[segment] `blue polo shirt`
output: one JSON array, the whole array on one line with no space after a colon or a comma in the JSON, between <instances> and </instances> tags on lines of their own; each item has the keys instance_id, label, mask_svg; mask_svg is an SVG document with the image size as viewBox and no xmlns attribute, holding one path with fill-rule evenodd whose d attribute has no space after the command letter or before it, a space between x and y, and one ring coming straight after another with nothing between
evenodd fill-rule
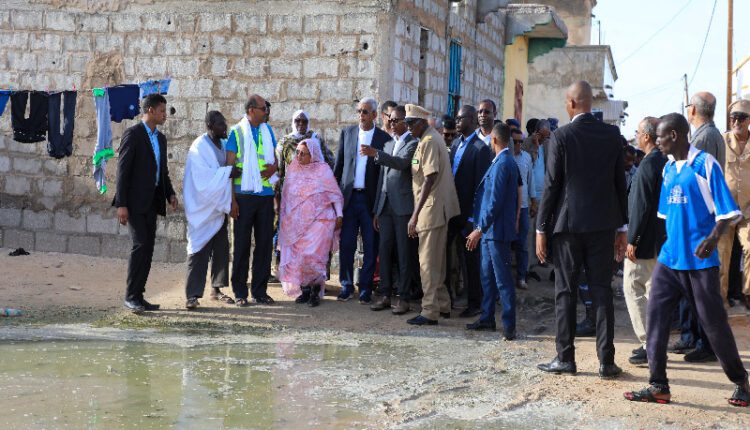
<instances>
[{"instance_id":1,"label":"blue polo shirt","mask_svg":"<svg viewBox=\"0 0 750 430\"><path fill-rule=\"evenodd\" d=\"M247 191L242 191L240 185L235 184L234 186L236 194L245 194L263 196L275 196L274 191L272 187L264 186L262 191L258 193ZM226 151L232 152L237 154L238 150L238 143L235 137L235 133L230 130L228 139L226 143ZM257 143L259 139L260 127L254 127L250 125L251 132L256 143L256 151L257 149ZM271 135L273 147L275 152L277 144L275 136L271 127L269 125L269 131Z\"/></svg>"},{"instance_id":2,"label":"blue polo shirt","mask_svg":"<svg viewBox=\"0 0 750 430\"><path fill-rule=\"evenodd\" d=\"M659 262L675 270L699 270L719 266L718 251L714 250L708 258L702 259L696 257L694 253L699 244L710 234L719 220L734 218L741 215L725 181L719 164L710 154L691 147L687 160L675 161L671 156L663 171L663 182L657 215L666 221L667 239L658 257Z\"/></svg>"}]
</instances>

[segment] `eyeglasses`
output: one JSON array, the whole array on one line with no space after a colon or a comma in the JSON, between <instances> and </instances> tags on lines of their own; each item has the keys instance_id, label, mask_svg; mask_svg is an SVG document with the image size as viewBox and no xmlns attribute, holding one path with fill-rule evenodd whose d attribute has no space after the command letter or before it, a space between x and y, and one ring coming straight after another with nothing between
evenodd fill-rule
<instances>
[{"instance_id":1,"label":"eyeglasses","mask_svg":"<svg viewBox=\"0 0 750 430\"><path fill-rule=\"evenodd\" d=\"M730 120L732 121L743 122L749 118L750 118L750 115L743 113L733 113L731 114L730 115Z\"/></svg>"},{"instance_id":2,"label":"eyeglasses","mask_svg":"<svg viewBox=\"0 0 750 430\"><path fill-rule=\"evenodd\" d=\"M359 114L369 115L371 112L365 109L357 109L357 111L355 111Z\"/></svg>"},{"instance_id":3,"label":"eyeglasses","mask_svg":"<svg viewBox=\"0 0 750 430\"><path fill-rule=\"evenodd\" d=\"M261 110L263 112L267 112L269 111L269 107L268 106L265 106L261 107L250 107L250 109L254 109Z\"/></svg>"},{"instance_id":4,"label":"eyeglasses","mask_svg":"<svg viewBox=\"0 0 750 430\"><path fill-rule=\"evenodd\" d=\"M387 121L390 122L388 123L395 124L399 122L404 121L404 119L402 118L391 118Z\"/></svg>"},{"instance_id":5,"label":"eyeglasses","mask_svg":"<svg viewBox=\"0 0 750 430\"><path fill-rule=\"evenodd\" d=\"M417 123L420 119L418 118L407 118L403 121L405 121L406 125L410 127Z\"/></svg>"}]
</instances>

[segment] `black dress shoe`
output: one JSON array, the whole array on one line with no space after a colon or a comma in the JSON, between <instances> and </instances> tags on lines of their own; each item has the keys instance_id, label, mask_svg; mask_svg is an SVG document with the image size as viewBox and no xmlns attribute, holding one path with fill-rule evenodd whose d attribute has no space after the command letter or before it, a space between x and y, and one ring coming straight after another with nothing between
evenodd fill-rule
<instances>
[{"instance_id":1,"label":"black dress shoe","mask_svg":"<svg viewBox=\"0 0 750 430\"><path fill-rule=\"evenodd\" d=\"M124 303L124 307L134 313L141 313L145 311L145 307L143 305L140 301L132 300L125 300Z\"/></svg>"},{"instance_id":2,"label":"black dress shoe","mask_svg":"<svg viewBox=\"0 0 750 430\"><path fill-rule=\"evenodd\" d=\"M259 304L270 305L274 304L275 302L270 296L266 296L264 297L254 298L252 299L253 303Z\"/></svg>"},{"instance_id":3,"label":"black dress shoe","mask_svg":"<svg viewBox=\"0 0 750 430\"><path fill-rule=\"evenodd\" d=\"M596 336L596 327L594 322L587 318L579 322L576 326L576 337L592 337Z\"/></svg>"},{"instance_id":4,"label":"black dress shoe","mask_svg":"<svg viewBox=\"0 0 750 430\"><path fill-rule=\"evenodd\" d=\"M481 313L481 309L472 307L468 307L459 314L460 319L461 318L467 318L482 314Z\"/></svg>"},{"instance_id":5,"label":"black dress shoe","mask_svg":"<svg viewBox=\"0 0 750 430\"><path fill-rule=\"evenodd\" d=\"M684 342L682 340L678 340L677 342L672 345L668 347L668 352L678 354L685 354L691 350L695 349L695 345Z\"/></svg>"},{"instance_id":6,"label":"black dress shoe","mask_svg":"<svg viewBox=\"0 0 750 430\"><path fill-rule=\"evenodd\" d=\"M437 325L439 321L429 319L420 315L417 316L411 319L407 320L407 323L413 325Z\"/></svg>"},{"instance_id":7,"label":"black dress shoe","mask_svg":"<svg viewBox=\"0 0 750 430\"><path fill-rule=\"evenodd\" d=\"M552 362L548 363L544 363L537 365L538 369L548 373L559 374L567 373L568 374L575 375L577 371L575 362L562 362L556 357Z\"/></svg>"},{"instance_id":8,"label":"black dress shoe","mask_svg":"<svg viewBox=\"0 0 750 430\"><path fill-rule=\"evenodd\" d=\"M481 331L496 331L496 324L493 322L487 322L480 320L478 320L472 323L466 325L466 330Z\"/></svg>"},{"instance_id":9,"label":"black dress shoe","mask_svg":"<svg viewBox=\"0 0 750 430\"><path fill-rule=\"evenodd\" d=\"M687 362L699 363L704 362L713 362L717 361L717 357L714 353L707 351L702 348L700 349L696 349L689 353L685 354L684 359Z\"/></svg>"},{"instance_id":10,"label":"black dress shoe","mask_svg":"<svg viewBox=\"0 0 750 430\"><path fill-rule=\"evenodd\" d=\"M517 334L515 330L511 331L504 331L503 333L503 337L502 337L504 341L512 341L516 339L517 338Z\"/></svg>"},{"instance_id":11,"label":"black dress shoe","mask_svg":"<svg viewBox=\"0 0 750 430\"><path fill-rule=\"evenodd\" d=\"M614 364L601 364L599 370L599 374L600 378L605 379L610 379L615 378L621 374L622 370L620 367L613 363Z\"/></svg>"},{"instance_id":12,"label":"black dress shoe","mask_svg":"<svg viewBox=\"0 0 750 430\"><path fill-rule=\"evenodd\" d=\"M155 311L160 309L160 305L158 304L152 304L145 300L146 299L141 299L140 301L146 311Z\"/></svg>"},{"instance_id":13,"label":"black dress shoe","mask_svg":"<svg viewBox=\"0 0 750 430\"><path fill-rule=\"evenodd\" d=\"M640 365L647 364L648 360L646 350L641 347L633 351L633 355L628 360L630 364L636 365Z\"/></svg>"},{"instance_id":14,"label":"black dress shoe","mask_svg":"<svg viewBox=\"0 0 750 430\"><path fill-rule=\"evenodd\" d=\"M442 318L449 319L451 318L451 313L449 312L441 312L440 315Z\"/></svg>"}]
</instances>

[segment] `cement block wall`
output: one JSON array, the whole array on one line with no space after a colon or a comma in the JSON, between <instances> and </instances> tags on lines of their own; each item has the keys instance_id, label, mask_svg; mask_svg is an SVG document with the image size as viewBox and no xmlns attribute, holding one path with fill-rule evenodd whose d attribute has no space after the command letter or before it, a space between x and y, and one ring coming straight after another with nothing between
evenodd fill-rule
<instances>
[{"instance_id":1,"label":"cement block wall","mask_svg":"<svg viewBox=\"0 0 750 430\"><path fill-rule=\"evenodd\" d=\"M380 100L393 99L401 103L416 102L419 79L419 27L430 29L425 88L425 106L439 116L447 109L448 49L451 38L459 39L464 46L463 103L476 103L487 96L501 102L504 17L501 12L490 15L483 24L476 24L475 0L466 0L460 7L443 0L257 0L235 1L203 0L104 0L100 1L6 0L0 3L0 86L12 85L14 89L54 90L79 89L75 120L74 155L58 161L46 155L46 142L24 144L12 141L9 109L0 119L0 242L4 246L126 258L129 246L127 229L118 225L111 205L117 158L109 162L106 176L111 190L105 195L98 194L92 176L91 158L96 141L95 108L89 88L169 77L173 78L167 100L173 110L162 130L167 137L170 177L180 195L185 156L190 143L204 131L203 119L207 110L218 109L233 123L241 118L246 95L259 92L273 104L270 122L279 138L290 131L291 113L303 107L312 117L311 125L334 149L341 128L356 122L356 100L373 95ZM182 262L185 257L185 219L180 212L159 220L156 261ZM113 144L116 149L123 130L135 121L113 124Z\"/></svg>"}]
</instances>

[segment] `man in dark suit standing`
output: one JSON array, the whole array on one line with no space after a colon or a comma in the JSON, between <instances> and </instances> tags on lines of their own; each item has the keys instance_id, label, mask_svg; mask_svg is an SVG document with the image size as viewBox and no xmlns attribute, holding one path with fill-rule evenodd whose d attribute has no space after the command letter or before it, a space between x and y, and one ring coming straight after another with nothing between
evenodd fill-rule
<instances>
[{"instance_id":1,"label":"man in dark suit standing","mask_svg":"<svg viewBox=\"0 0 750 430\"><path fill-rule=\"evenodd\" d=\"M474 198L476 191L486 172L492 160L492 153L490 147L478 136L477 125L477 112L473 106L465 105L459 110L457 118L457 129L460 135L453 143L450 149L450 160L461 213L458 217L453 218L449 224L448 233L448 250L455 246L457 239L460 243L458 248L464 256L457 259L466 266L458 269L467 277L464 281L468 299L467 307L459 316L463 318L473 317L481 313L482 287L480 276L480 247L470 250L466 249L466 240L468 236L474 229ZM451 270L449 258L448 261L449 280Z\"/></svg>"},{"instance_id":2,"label":"man in dark suit standing","mask_svg":"<svg viewBox=\"0 0 750 430\"><path fill-rule=\"evenodd\" d=\"M123 225L128 225L133 245L128 263L127 284L124 306L135 313L160 309L158 305L147 302L144 297L145 287L151 266L156 234L156 214L166 216L166 203L168 201L173 211L177 209L178 201L170 180L167 162L167 138L156 128L166 122L166 100L161 94L150 94L142 102L142 121L127 129L122 136L119 152L116 193L112 204L116 207L119 222Z\"/></svg>"},{"instance_id":3,"label":"man in dark suit standing","mask_svg":"<svg viewBox=\"0 0 750 430\"><path fill-rule=\"evenodd\" d=\"M613 259L621 261L624 256L626 245L627 201L622 148L619 129L598 120L591 114L593 95L591 87L586 81L580 81L570 86L566 95L566 109L572 122L555 131L548 156L544 190L537 221L537 255L541 263L547 261L547 242L551 235L554 256L556 305L556 342L557 356L552 362L538 365L540 370L552 373L576 373L574 340L576 325L576 307L578 282L582 269L585 271L596 317L597 351L600 363L599 374L602 378L617 377L622 371L614 362L614 311L611 284Z\"/></svg>"},{"instance_id":4,"label":"man in dark suit standing","mask_svg":"<svg viewBox=\"0 0 750 430\"><path fill-rule=\"evenodd\" d=\"M391 307L391 295L394 282L393 261L394 252L397 257L398 277L398 298L391 311L398 316L408 312L413 273L419 262L410 251L408 232L408 222L414 208L412 186L411 161L419 141L410 134L404 120L406 113L404 106L397 106L391 110L389 121L395 138L386 143L383 150L378 150L371 146L361 145L360 151L373 159L380 169L374 215L374 229L379 232L380 280L378 296L370 308L375 312Z\"/></svg>"},{"instance_id":5,"label":"man in dark suit standing","mask_svg":"<svg viewBox=\"0 0 750 430\"><path fill-rule=\"evenodd\" d=\"M360 152L360 145L368 145L378 150L382 150L391 137L374 124L378 114L376 99L364 98L358 105L359 124L345 128L341 132L334 169L334 175L341 188L344 198L343 226L341 231L340 252L340 282L343 288L337 299L341 301L348 301L354 293L353 266L358 234L361 234L364 248L364 259L362 268L359 273L360 303L369 304L371 300L373 279L377 254L377 240L373 225L373 215L380 167L370 158Z\"/></svg>"}]
</instances>

